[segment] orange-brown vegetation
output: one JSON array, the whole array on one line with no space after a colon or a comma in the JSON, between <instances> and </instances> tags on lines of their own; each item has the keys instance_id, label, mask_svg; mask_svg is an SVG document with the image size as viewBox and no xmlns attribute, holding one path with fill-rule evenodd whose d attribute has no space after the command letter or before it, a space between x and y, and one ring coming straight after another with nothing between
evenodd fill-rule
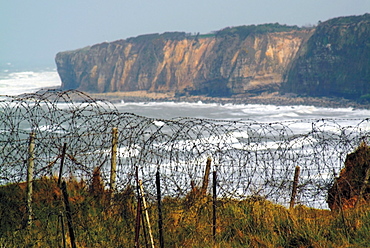
<instances>
[{"instance_id":1,"label":"orange-brown vegetation","mask_svg":"<svg viewBox=\"0 0 370 248\"><path fill-rule=\"evenodd\" d=\"M328 200L327 200L329 207L333 210L354 208L356 205L370 203L370 186L368 183L369 178L370 162L370 147L366 143L362 143L354 152L347 155L345 162L345 166L340 173L340 176L335 181L332 187L328 191Z\"/></svg>"},{"instance_id":2,"label":"orange-brown vegetation","mask_svg":"<svg viewBox=\"0 0 370 248\"><path fill-rule=\"evenodd\" d=\"M162 201L163 227L165 247L325 247L366 247L370 242L370 204L361 205L354 209L345 209L341 212L310 208L300 205L290 209L273 203L261 197L250 197L244 200L217 198L216 205L217 212L216 237L213 236L213 197L199 187L194 186L185 197L173 197L165 196ZM105 189L99 170L95 169L90 182L73 179L67 180L67 189L72 210L71 214L75 231L77 247L134 247L137 203L135 188L131 186L119 191L110 200L111 192ZM24 183L0 186L0 243L6 247L62 247L63 234L62 229L63 222L67 245L70 241L65 220L65 209L61 193L56 178L43 177L34 181L33 208L33 225L26 227L22 225L27 219L25 204L26 189ZM148 209L154 237L155 246L159 248L158 225L158 211L155 199L148 195ZM145 236L148 230L141 220L139 240L141 247L145 247ZM358 150L362 152L367 151L362 145ZM354 161L351 155L349 161Z\"/></svg>"}]
</instances>

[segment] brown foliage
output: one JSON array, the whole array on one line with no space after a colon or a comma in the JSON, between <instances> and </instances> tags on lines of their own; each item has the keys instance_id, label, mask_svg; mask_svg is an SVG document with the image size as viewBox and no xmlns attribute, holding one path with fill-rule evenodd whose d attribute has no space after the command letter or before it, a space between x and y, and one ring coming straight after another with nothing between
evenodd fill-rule
<instances>
[{"instance_id":1,"label":"brown foliage","mask_svg":"<svg viewBox=\"0 0 370 248\"><path fill-rule=\"evenodd\" d=\"M336 210L341 208L346 209L355 207L356 202L361 203L370 202L370 187L367 182L368 180L367 176L370 165L370 147L363 142L356 150L356 151L347 155L345 162L345 167L341 170L339 178L337 178L333 185L328 191L328 198L327 202L331 210Z\"/></svg>"},{"instance_id":2,"label":"brown foliage","mask_svg":"<svg viewBox=\"0 0 370 248\"><path fill-rule=\"evenodd\" d=\"M104 189L104 185L101 176L100 168L98 167L96 167L93 172L92 182L89 189L90 194L97 198L99 198L103 196L105 191Z\"/></svg>"}]
</instances>

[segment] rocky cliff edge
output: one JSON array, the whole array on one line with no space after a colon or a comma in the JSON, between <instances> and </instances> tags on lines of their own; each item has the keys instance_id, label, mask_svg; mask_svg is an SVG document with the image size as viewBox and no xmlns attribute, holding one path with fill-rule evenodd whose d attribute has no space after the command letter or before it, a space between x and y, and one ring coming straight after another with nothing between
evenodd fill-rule
<instances>
[{"instance_id":1,"label":"rocky cliff edge","mask_svg":"<svg viewBox=\"0 0 370 248\"><path fill-rule=\"evenodd\" d=\"M131 92L159 93L179 97L199 96L214 97L252 97L277 93L294 96L343 98L366 104L370 104L370 14L359 16L339 17L321 23L315 28L304 28L275 24L271 24L231 27L206 35L192 35L180 32L144 35L129 39L103 43L77 50L58 53L56 57L57 69L62 81L62 89L76 89L92 93Z\"/></svg>"},{"instance_id":2,"label":"rocky cliff edge","mask_svg":"<svg viewBox=\"0 0 370 248\"><path fill-rule=\"evenodd\" d=\"M62 81L62 89L78 89L83 91L95 93L141 91L164 93L172 92L178 96L195 95L220 96L228 96L238 94L257 95L263 92L274 92L278 90L285 74L300 47L312 34L312 29L301 29L297 27L274 24L265 24L257 26L244 26L224 29L209 35L190 35L182 32L145 35L129 39L103 43L77 50L58 53L56 57L57 69Z\"/></svg>"}]
</instances>

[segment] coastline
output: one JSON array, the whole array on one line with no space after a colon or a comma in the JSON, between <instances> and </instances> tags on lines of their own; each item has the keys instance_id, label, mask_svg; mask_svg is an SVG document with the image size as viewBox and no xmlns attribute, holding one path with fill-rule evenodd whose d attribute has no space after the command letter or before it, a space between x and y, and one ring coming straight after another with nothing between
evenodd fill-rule
<instances>
[{"instance_id":1,"label":"coastline","mask_svg":"<svg viewBox=\"0 0 370 248\"><path fill-rule=\"evenodd\" d=\"M108 100L113 103L122 102L165 102L169 101L174 102L196 102L226 104L255 104L270 105L285 106L290 105L295 106L299 105L320 107L335 108L370 109L370 103L364 104L342 98L308 97L285 95L280 95L276 93L268 94L264 94L257 96L236 95L231 97L219 97L197 96L176 96L172 93L160 93L141 91L133 91L131 92L121 92L99 93L93 93L85 92L92 98Z\"/></svg>"}]
</instances>

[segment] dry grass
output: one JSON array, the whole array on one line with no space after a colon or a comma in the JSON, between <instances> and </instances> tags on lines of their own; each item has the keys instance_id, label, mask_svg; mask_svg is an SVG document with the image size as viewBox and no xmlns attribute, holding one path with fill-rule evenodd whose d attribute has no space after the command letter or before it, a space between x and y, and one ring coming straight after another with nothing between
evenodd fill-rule
<instances>
[{"instance_id":1,"label":"dry grass","mask_svg":"<svg viewBox=\"0 0 370 248\"><path fill-rule=\"evenodd\" d=\"M266 200L254 196L244 200L218 199L217 204L217 218L216 241L214 242L212 230L212 198L207 195L189 193L186 198L164 198L162 202L164 218L163 222L165 247L324 247L366 247L370 242L370 206L361 206L357 209L335 212L298 206L290 210ZM109 192L99 189L96 193L88 183L74 180L69 180L68 185L68 190L73 213L73 221L78 247L133 247L135 236L136 210L137 205L136 194L134 188L129 188L117 194L110 205ZM26 227L22 224L25 214L24 202L25 190L19 185L9 185L0 187L1 200L0 204L1 214L0 239L1 247L62 247L62 228L60 215L65 212L59 189L56 184L56 179L43 178L35 181L34 206L35 219L32 226ZM159 247L157 206L155 202L150 202L149 211L156 247ZM144 231L148 230L141 227L140 238L141 246L145 247L145 241ZM66 222L64 217L65 237L69 243Z\"/></svg>"}]
</instances>

